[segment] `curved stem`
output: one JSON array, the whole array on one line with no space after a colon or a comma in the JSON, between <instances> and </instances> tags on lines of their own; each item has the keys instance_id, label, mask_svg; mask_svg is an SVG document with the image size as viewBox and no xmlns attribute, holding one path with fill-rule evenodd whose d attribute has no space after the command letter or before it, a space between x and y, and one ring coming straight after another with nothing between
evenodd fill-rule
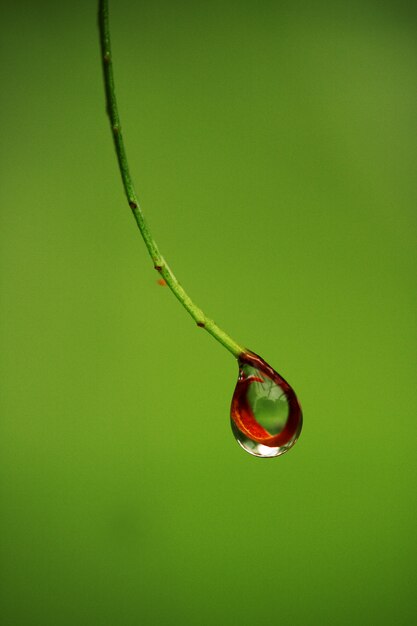
<instances>
[{"instance_id":1,"label":"curved stem","mask_svg":"<svg viewBox=\"0 0 417 626\"><path fill-rule=\"evenodd\" d=\"M146 222L135 191L130 172L122 135L115 91L112 63L109 22L108 0L99 0L99 27L107 108L110 124L124 188L127 199L156 270L158 271L174 294L198 325L206 330L218 341L237 358L246 350L238 344L221 329L217 325L214 321L208 318L199 307L195 305L178 281L161 254Z\"/></svg>"}]
</instances>

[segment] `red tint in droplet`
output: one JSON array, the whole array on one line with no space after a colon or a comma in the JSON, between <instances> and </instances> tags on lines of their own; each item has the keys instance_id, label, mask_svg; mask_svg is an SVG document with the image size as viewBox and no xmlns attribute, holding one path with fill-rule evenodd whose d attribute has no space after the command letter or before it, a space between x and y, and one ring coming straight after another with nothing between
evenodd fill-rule
<instances>
[{"instance_id":1,"label":"red tint in droplet","mask_svg":"<svg viewBox=\"0 0 417 626\"><path fill-rule=\"evenodd\" d=\"M257 456L277 456L287 451L296 441L301 431L302 425L302 412L294 390L272 367L256 354L249 351L241 354L238 360L239 366L239 376L232 400L231 412L232 428L239 443L246 451Z\"/></svg>"}]
</instances>

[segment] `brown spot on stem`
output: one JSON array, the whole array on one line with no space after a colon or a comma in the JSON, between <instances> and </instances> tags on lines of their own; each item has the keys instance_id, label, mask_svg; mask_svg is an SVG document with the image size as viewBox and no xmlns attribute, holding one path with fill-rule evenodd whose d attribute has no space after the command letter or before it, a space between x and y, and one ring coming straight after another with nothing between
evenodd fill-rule
<instances>
[{"instance_id":1,"label":"brown spot on stem","mask_svg":"<svg viewBox=\"0 0 417 626\"><path fill-rule=\"evenodd\" d=\"M137 208L137 204L133 201L129 201L129 205L132 210L136 209Z\"/></svg>"},{"instance_id":2,"label":"brown spot on stem","mask_svg":"<svg viewBox=\"0 0 417 626\"><path fill-rule=\"evenodd\" d=\"M109 64L111 60L110 54L111 53L107 52L103 55L103 59L106 64Z\"/></svg>"},{"instance_id":3,"label":"brown spot on stem","mask_svg":"<svg viewBox=\"0 0 417 626\"><path fill-rule=\"evenodd\" d=\"M201 328L205 328L205 323L201 321L198 321L197 324L197 326Z\"/></svg>"},{"instance_id":4,"label":"brown spot on stem","mask_svg":"<svg viewBox=\"0 0 417 626\"><path fill-rule=\"evenodd\" d=\"M156 265L155 264L154 269L159 272L162 271L162 266L160 265Z\"/></svg>"}]
</instances>

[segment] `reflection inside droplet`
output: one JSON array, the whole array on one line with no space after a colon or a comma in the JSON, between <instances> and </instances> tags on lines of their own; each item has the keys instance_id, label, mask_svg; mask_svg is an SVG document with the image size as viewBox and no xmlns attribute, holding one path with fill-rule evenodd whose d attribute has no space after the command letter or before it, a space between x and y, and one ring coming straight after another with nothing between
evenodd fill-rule
<instances>
[{"instance_id":1,"label":"reflection inside droplet","mask_svg":"<svg viewBox=\"0 0 417 626\"><path fill-rule=\"evenodd\" d=\"M234 435L240 446L252 455L264 458L280 456L290 449L298 439L302 426L302 412L294 391L286 381L259 356L251 352L246 352L241 355L238 361L239 367L239 375L232 401L231 414L231 424Z\"/></svg>"}]
</instances>

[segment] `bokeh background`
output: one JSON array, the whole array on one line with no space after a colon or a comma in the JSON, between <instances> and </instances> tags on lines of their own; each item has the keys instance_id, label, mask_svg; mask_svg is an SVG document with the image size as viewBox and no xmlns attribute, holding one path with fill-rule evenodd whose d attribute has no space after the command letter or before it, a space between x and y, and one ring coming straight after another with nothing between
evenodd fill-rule
<instances>
[{"instance_id":1,"label":"bokeh background","mask_svg":"<svg viewBox=\"0 0 417 626\"><path fill-rule=\"evenodd\" d=\"M416 419L414 294L416 28L412 2L318 2L122 0L110 4L116 79L127 152L144 211L164 255L196 302L236 339L262 355L296 387L305 413L302 438L291 452L278 460L259 460L244 453L232 438L229 423L229 406L238 370L232 357L194 324L167 289L157 285L157 277L124 199L105 111L94 2L2 2L1 240L1 616L3 626L257 625L265 623L299 625L409 625L414 623Z\"/></svg>"}]
</instances>

